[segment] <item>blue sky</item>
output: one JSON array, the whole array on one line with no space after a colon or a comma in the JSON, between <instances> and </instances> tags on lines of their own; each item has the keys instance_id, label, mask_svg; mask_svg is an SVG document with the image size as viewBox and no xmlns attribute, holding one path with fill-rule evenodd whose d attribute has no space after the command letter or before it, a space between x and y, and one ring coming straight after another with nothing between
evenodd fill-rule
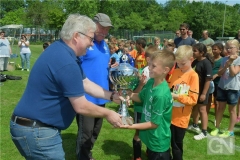
<instances>
[{"instance_id":1,"label":"blue sky","mask_svg":"<svg viewBox=\"0 0 240 160\"><path fill-rule=\"evenodd\" d=\"M238 3L239 4L240 4L240 0L227 0L227 3L226 0L194 0L194 1L201 1L205 2L209 1L207 2L211 2L214 3L216 1L224 3L226 2L227 5L233 5ZM163 4L167 2L169 0L157 0L158 3L163 3ZM188 1L193 1L191 0Z\"/></svg>"}]
</instances>

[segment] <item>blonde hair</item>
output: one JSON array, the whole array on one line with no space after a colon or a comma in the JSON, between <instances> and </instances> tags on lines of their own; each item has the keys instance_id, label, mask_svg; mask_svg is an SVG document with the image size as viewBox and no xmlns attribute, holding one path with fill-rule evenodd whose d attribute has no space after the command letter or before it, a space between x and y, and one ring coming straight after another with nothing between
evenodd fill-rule
<instances>
[{"instance_id":1,"label":"blonde hair","mask_svg":"<svg viewBox=\"0 0 240 160\"><path fill-rule=\"evenodd\" d=\"M152 55L157 51L159 51L159 48L157 46L151 45L153 46L149 46L145 51L145 57L147 57L151 58Z\"/></svg>"},{"instance_id":2,"label":"blonde hair","mask_svg":"<svg viewBox=\"0 0 240 160\"><path fill-rule=\"evenodd\" d=\"M114 43L110 43L108 46L110 50L111 49L114 48L115 50L116 46Z\"/></svg>"},{"instance_id":3,"label":"blonde hair","mask_svg":"<svg viewBox=\"0 0 240 160\"><path fill-rule=\"evenodd\" d=\"M176 59L178 60L182 60L186 58L190 58L194 56L193 55L192 47L188 45L181 45L183 46L179 46L175 54Z\"/></svg>"},{"instance_id":4,"label":"blonde hair","mask_svg":"<svg viewBox=\"0 0 240 160\"><path fill-rule=\"evenodd\" d=\"M163 67L169 67L170 71L173 66L174 66L175 62L175 55L170 51L166 49L162 49L164 50L159 50L153 53L151 57L151 60L156 60L160 63L161 63Z\"/></svg>"},{"instance_id":5,"label":"blonde hair","mask_svg":"<svg viewBox=\"0 0 240 160\"><path fill-rule=\"evenodd\" d=\"M239 44L238 40L234 39L230 40L229 41L228 39L227 44L231 44L235 45L238 49L239 51Z\"/></svg>"},{"instance_id":6,"label":"blonde hair","mask_svg":"<svg viewBox=\"0 0 240 160\"><path fill-rule=\"evenodd\" d=\"M207 53L211 55L212 56L213 56L212 47L211 46L207 46Z\"/></svg>"},{"instance_id":7,"label":"blonde hair","mask_svg":"<svg viewBox=\"0 0 240 160\"><path fill-rule=\"evenodd\" d=\"M154 42L162 40L158 37L154 37Z\"/></svg>"},{"instance_id":8,"label":"blonde hair","mask_svg":"<svg viewBox=\"0 0 240 160\"><path fill-rule=\"evenodd\" d=\"M169 45L175 48L176 47L173 39L169 39L168 42L167 46L168 45Z\"/></svg>"}]
</instances>

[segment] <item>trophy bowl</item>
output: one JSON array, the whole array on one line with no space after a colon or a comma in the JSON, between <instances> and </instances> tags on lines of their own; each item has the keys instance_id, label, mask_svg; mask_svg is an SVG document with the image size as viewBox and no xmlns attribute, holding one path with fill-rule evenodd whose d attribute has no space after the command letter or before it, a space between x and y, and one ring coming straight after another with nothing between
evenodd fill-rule
<instances>
[{"instance_id":1,"label":"trophy bowl","mask_svg":"<svg viewBox=\"0 0 240 160\"><path fill-rule=\"evenodd\" d=\"M111 68L109 72L109 76L110 80L114 86L115 91L120 91L124 99L126 99L127 95L127 90L132 90L137 86L139 81L138 70L127 63L120 63L118 67ZM126 101L124 101L126 100L122 101L118 112L122 117L122 123L126 125L132 125L133 123L133 119L129 114L127 109L128 105Z\"/></svg>"}]
</instances>

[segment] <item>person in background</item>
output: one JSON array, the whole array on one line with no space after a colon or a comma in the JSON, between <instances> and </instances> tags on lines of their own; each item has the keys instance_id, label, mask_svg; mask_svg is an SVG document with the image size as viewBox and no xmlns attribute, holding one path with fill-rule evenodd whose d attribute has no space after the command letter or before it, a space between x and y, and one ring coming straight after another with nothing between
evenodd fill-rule
<instances>
[{"instance_id":1,"label":"person in background","mask_svg":"<svg viewBox=\"0 0 240 160\"><path fill-rule=\"evenodd\" d=\"M130 41L130 52L129 53L134 59L134 61L137 55L137 52L135 44L135 41Z\"/></svg>"},{"instance_id":2,"label":"person in background","mask_svg":"<svg viewBox=\"0 0 240 160\"><path fill-rule=\"evenodd\" d=\"M126 44L123 49L123 54L120 58L120 63L124 63L124 62L128 63L132 66L134 67L135 65L135 61L133 57L129 54L129 48Z\"/></svg>"},{"instance_id":3,"label":"person in background","mask_svg":"<svg viewBox=\"0 0 240 160\"><path fill-rule=\"evenodd\" d=\"M194 38L191 36L193 35L193 31L192 30L188 30L188 35L190 38Z\"/></svg>"},{"instance_id":4,"label":"person in background","mask_svg":"<svg viewBox=\"0 0 240 160\"><path fill-rule=\"evenodd\" d=\"M204 44L200 43L199 43L192 46L193 51L193 55L195 59L192 64L192 68L195 70L198 75L199 79L199 95L198 100L196 106L193 107L192 115L193 119L193 124L188 127L190 128L187 128L195 131L199 133L196 135L194 137L195 140L201 140L207 137L208 116L206 107L208 103L209 91L210 81L211 83L212 77L212 66L214 62L213 61L209 56L207 52L207 48ZM199 114L200 114L201 120L201 125L202 131L198 126Z\"/></svg>"},{"instance_id":5,"label":"person in background","mask_svg":"<svg viewBox=\"0 0 240 160\"><path fill-rule=\"evenodd\" d=\"M212 70L213 78L212 80L214 84L214 92L211 94L209 96L207 108L207 112L209 113L213 101L215 113L215 118L216 118L216 114L218 110L219 106L218 101L216 101L217 94L217 90L220 79L220 76L218 75L218 71L221 65L223 52L224 50L224 45L223 47L222 43L214 43L216 44L212 45L212 51L213 55L214 63ZM216 120L214 122L215 126L216 124Z\"/></svg>"},{"instance_id":6,"label":"person in background","mask_svg":"<svg viewBox=\"0 0 240 160\"><path fill-rule=\"evenodd\" d=\"M110 43L108 46L109 46L110 54L111 54L109 63L109 67L112 68L117 67L118 66L120 62L120 58L118 54L116 52L115 44Z\"/></svg>"},{"instance_id":7,"label":"person in background","mask_svg":"<svg viewBox=\"0 0 240 160\"><path fill-rule=\"evenodd\" d=\"M216 128L212 130L210 134L213 136L217 135L222 138L226 138L232 136L234 136L234 127L237 119L236 108L238 102L240 86L240 57L238 54L239 46L239 42L235 39L227 41L226 46L225 46L228 52L229 56L223 58L221 65L218 72L218 75L221 76L218 86L217 93L217 98L216 98L219 103L219 107L218 111L216 115ZM228 129L222 133L220 133L220 125L226 106L228 106L229 116L230 114Z\"/></svg>"},{"instance_id":8,"label":"person in background","mask_svg":"<svg viewBox=\"0 0 240 160\"><path fill-rule=\"evenodd\" d=\"M195 41L193 38L189 37L187 33L188 33L189 27L190 26L186 23L182 23L181 25L180 23L180 28L179 28L181 35L180 37L174 39L174 44L175 42L176 48L177 48L182 45L189 45L191 46L197 43Z\"/></svg>"},{"instance_id":9,"label":"person in background","mask_svg":"<svg viewBox=\"0 0 240 160\"><path fill-rule=\"evenodd\" d=\"M181 36L180 30L176 30L175 35L176 39L177 38Z\"/></svg>"},{"instance_id":10,"label":"person in background","mask_svg":"<svg viewBox=\"0 0 240 160\"><path fill-rule=\"evenodd\" d=\"M113 26L109 16L103 13L98 13L94 16L93 20L96 24L96 31L94 34L94 38L89 36L94 45L90 46L87 50L86 55L80 57L81 64L80 64L87 78L100 86L106 90L109 90L109 66L110 54L108 46L104 40L105 37L107 36L110 29ZM92 152L91 151L94 146L94 144L97 139L101 129L103 120L102 118L89 117L83 115L77 114L76 118L78 126L77 146L76 150L77 158L79 160L93 160ZM99 106L99 108L104 108L106 103L110 101L101 98L92 96L88 94L85 94L87 100L94 104ZM84 35L86 33L79 33Z\"/></svg>"},{"instance_id":11,"label":"person in background","mask_svg":"<svg viewBox=\"0 0 240 160\"><path fill-rule=\"evenodd\" d=\"M154 37L154 45L157 46L161 51L164 47L161 43L161 39L158 37Z\"/></svg>"},{"instance_id":12,"label":"person in background","mask_svg":"<svg viewBox=\"0 0 240 160\"><path fill-rule=\"evenodd\" d=\"M20 46L20 52L21 60L22 68L22 72L25 68L28 72L30 69L30 63L31 51L29 47L30 44L25 35L22 35L20 41L18 43L19 48Z\"/></svg>"},{"instance_id":13,"label":"person in background","mask_svg":"<svg viewBox=\"0 0 240 160\"><path fill-rule=\"evenodd\" d=\"M12 54L12 49L11 51L10 43L6 37L5 39L5 33L6 32L2 31L0 33L0 72L5 71L7 71L7 67L9 56L10 58L10 54Z\"/></svg>"},{"instance_id":14,"label":"person in background","mask_svg":"<svg viewBox=\"0 0 240 160\"><path fill-rule=\"evenodd\" d=\"M173 105L171 125L171 140L172 160L183 160L183 140L185 136L185 133L189 123L191 113L193 108L197 103L199 91L199 79L197 73L192 69L191 64L194 61L192 47L188 45L181 45L177 50L175 54L176 60L178 67L174 70L171 78L168 83L170 88L171 88L172 96L174 100Z\"/></svg>"},{"instance_id":15,"label":"person in background","mask_svg":"<svg viewBox=\"0 0 240 160\"><path fill-rule=\"evenodd\" d=\"M173 52L174 53L175 53L177 49L175 47L174 40L173 39L169 39L167 42L166 49L167 49Z\"/></svg>"},{"instance_id":16,"label":"person in background","mask_svg":"<svg viewBox=\"0 0 240 160\"><path fill-rule=\"evenodd\" d=\"M139 135L141 140L147 147L147 155L149 160L170 160L170 151L171 133L170 128L172 112L172 108L173 102L171 93L167 83L165 79L167 74L173 66L175 62L175 57L173 53L165 49L153 53L149 63L149 76L150 78L144 86L140 93L129 93L129 97L135 102L142 103L143 108L142 109L141 122L131 125L122 125L121 128L139 130Z\"/></svg>"},{"instance_id":17,"label":"person in background","mask_svg":"<svg viewBox=\"0 0 240 160\"><path fill-rule=\"evenodd\" d=\"M204 30L202 33L202 37L199 41L199 43L202 43L208 47L209 45L210 47L214 44L214 40L209 37L209 34L207 30Z\"/></svg>"},{"instance_id":18,"label":"person in background","mask_svg":"<svg viewBox=\"0 0 240 160\"><path fill-rule=\"evenodd\" d=\"M96 29L96 25L89 17L71 13L65 22L61 30L60 35L61 39L50 45L39 57L36 61L30 73L25 91L13 112L10 122L10 137L21 154L25 159L38 160L48 159L55 160L64 160L65 158L61 135L61 131L66 129L70 126L76 115L76 113L86 116L104 118L115 127L121 126L122 123L120 115L114 111L100 107L87 100L85 96L85 93L96 97L114 101L120 103L119 96L115 93L106 90L89 80L84 73L77 57L84 55L87 48L94 45L92 40ZM83 123L80 123L78 128L82 128Z\"/></svg>"},{"instance_id":19,"label":"person in background","mask_svg":"<svg viewBox=\"0 0 240 160\"><path fill-rule=\"evenodd\" d=\"M44 42L43 45L43 50L44 50L51 44L48 42Z\"/></svg>"},{"instance_id":20,"label":"person in background","mask_svg":"<svg viewBox=\"0 0 240 160\"><path fill-rule=\"evenodd\" d=\"M139 69L146 66L147 63L145 58L145 54L146 40L144 38L140 38L136 40L136 43L137 55L135 59L135 68Z\"/></svg>"}]
</instances>

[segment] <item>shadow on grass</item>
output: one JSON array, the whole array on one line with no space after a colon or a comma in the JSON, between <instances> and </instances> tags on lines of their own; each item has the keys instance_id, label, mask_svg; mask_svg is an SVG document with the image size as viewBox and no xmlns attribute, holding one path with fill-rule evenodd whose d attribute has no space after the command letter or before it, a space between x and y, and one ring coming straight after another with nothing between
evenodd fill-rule
<instances>
[{"instance_id":1,"label":"shadow on grass","mask_svg":"<svg viewBox=\"0 0 240 160\"><path fill-rule=\"evenodd\" d=\"M128 156L130 157L132 153L132 148L128 143L121 141L109 140L105 140L103 145L102 146L102 150L104 151L105 155L111 156L112 155L121 157L118 159L126 159L126 155L130 155Z\"/></svg>"},{"instance_id":2,"label":"shadow on grass","mask_svg":"<svg viewBox=\"0 0 240 160\"><path fill-rule=\"evenodd\" d=\"M76 134L68 133L62 133L63 147L63 148L65 152L65 156L66 160L72 160L76 159Z\"/></svg>"}]
</instances>

